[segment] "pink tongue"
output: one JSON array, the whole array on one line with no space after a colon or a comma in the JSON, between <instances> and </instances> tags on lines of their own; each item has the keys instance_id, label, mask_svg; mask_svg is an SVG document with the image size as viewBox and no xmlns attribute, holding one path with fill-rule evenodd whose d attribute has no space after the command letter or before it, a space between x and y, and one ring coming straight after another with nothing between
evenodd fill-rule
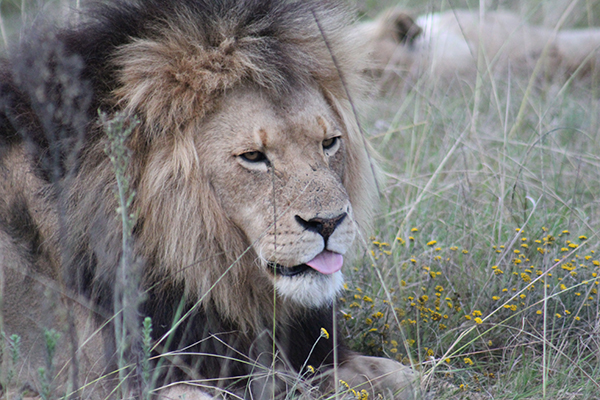
<instances>
[{"instance_id":1,"label":"pink tongue","mask_svg":"<svg viewBox=\"0 0 600 400\"><path fill-rule=\"evenodd\" d=\"M340 270L342 266L343 262L343 256L340 254L325 250L310 261L306 262L307 265L319 272L323 274L328 275L332 274Z\"/></svg>"}]
</instances>

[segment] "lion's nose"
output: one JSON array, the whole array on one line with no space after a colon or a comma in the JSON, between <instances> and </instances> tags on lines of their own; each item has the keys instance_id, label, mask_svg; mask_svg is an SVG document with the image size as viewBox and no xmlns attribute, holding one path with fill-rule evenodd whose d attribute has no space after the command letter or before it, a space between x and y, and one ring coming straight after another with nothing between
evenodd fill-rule
<instances>
[{"instance_id":1,"label":"lion's nose","mask_svg":"<svg viewBox=\"0 0 600 400\"><path fill-rule=\"evenodd\" d=\"M307 221L297 215L295 217L296 221L307 230L318 233L323 237L326 248L328 239L339 225L346 217L348 213L344 212L337 216L332 218L324 218L316 217L311 219Z\"/></svg>"}]
</instances>

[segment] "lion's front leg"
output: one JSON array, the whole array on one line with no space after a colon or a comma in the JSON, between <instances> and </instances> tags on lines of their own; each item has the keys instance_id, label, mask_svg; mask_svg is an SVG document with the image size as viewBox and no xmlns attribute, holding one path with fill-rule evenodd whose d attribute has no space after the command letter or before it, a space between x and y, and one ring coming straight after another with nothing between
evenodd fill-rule
<instances>
[{"instance_id":1,"label":"lion's front leg","mask_svg":"<svg viewBox=\"0 0 600 400\"><path fill-rule=\"evenodd\" d=\"M355 355L341 365L338 369L337 374L339 379L345 382L353 389L358 391L365 390L369 393L369 398L375 399L378 395L382 395L384 399L405 400L411 400L415 398L415 389L419 386L416 381L417 376L412 369L392 360L386 358Z\"/></svg>"}]
</instances>

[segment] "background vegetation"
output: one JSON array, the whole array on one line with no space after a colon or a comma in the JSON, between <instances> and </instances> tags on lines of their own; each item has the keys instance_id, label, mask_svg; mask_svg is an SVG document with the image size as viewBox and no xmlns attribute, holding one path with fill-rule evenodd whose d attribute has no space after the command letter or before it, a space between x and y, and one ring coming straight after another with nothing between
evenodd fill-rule
<instances>
[{"instance_id":1,"label":"background vegetation","mask_svg":"<svg viewBox=\"0 0 600 400\"><path fill-rule=\"evenodd\" d=\"M424 391L435 393L435 398L510 399L600 399L600 246L600 89L597 75L574 79L535 80L534 90L527 92L530 76L480 76L482 84L463 77L444 83L427 76L406 83L399 80L397 89L374 96L362 118L366 135L381 155L386 182L381 187L382 201L372 238L363 238L363 251L355 266L347 267L347 291L341 300L342 334L355 350L397 359L421 372ZM572 3L574 7L567 19L567 26L600 26L600 4L599 0L494 0L484 4L489 9L510 9L530 22L553 26ZM3 44L23 23L35 20L40 8L56 10L59 6L78 6L74 1L0 1ZM371 18L390 5L401 5L415 14L464 7L478 9L483 1L356 0L357 5L364 18Z\"/></svg>"},{"instance_id":2,"label":"background vegetation","mask_svg":"<svg viewBox=\"0 0 600 400\"><path fill-rule=\"evenodd\" d=\"M430 76L400 83L397 89L375 98L364 116L364 130L383 158L386 182L382 187L382 201L373 237L366 239L364 257L348 277L348 291L341 301L346 320L343 334L361 351L397 359L422 371L424 387L438 398L507 399L600 399L600 252L598 248L600 223L600 143L598 70L595 75L534 80L534 90L527 92L530 75L480 75L481 85L476 85L476 77L459 77L447 83ZM507 9L517 12L524 20L553 27L569 5L574 5L566 26L600 26L600 1L487 1L488 9ZM478 10L480 1L406 1L399 4L418 13L466 7ZM392 2L364 1L358 5L369 18Z\"/></svg>"}]
</instances>

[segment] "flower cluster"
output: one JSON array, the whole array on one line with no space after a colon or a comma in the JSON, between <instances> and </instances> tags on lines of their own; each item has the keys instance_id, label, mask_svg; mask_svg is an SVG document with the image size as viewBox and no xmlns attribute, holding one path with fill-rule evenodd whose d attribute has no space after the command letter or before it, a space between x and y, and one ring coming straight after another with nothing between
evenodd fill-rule
<instances>
[{"instance_id":1,"label":"flower cluster","mask_svg":"<svg viewBox=\"0 0 600 400\"><path fill-rule=\"evenodd\" d=\"M472 243L468 246L443 238L431 237L415 226L407 236L385 241L372 238L365 268L354 270L339 307L344 318L343 333L354 348L369 354L390 357L419 369L444 364L449 370L448 375L456 379L457 371L469 371L472 391L482 382L496 379L498 373L494 361L514 339L514 332L523 332L522 324L526 321L528 329L566 334L565 330L583 331L597 320L600 301L600 256L584 234L572 235L569 230L551 231L543 227L530 234L519 228L506 234L504 244ZM456 338L462 334L464 346L457 346ZM538 341L529 348L533 351L540 345ZM523 344L532 339L523 334Z\"/></svg>"}]
</instances>

